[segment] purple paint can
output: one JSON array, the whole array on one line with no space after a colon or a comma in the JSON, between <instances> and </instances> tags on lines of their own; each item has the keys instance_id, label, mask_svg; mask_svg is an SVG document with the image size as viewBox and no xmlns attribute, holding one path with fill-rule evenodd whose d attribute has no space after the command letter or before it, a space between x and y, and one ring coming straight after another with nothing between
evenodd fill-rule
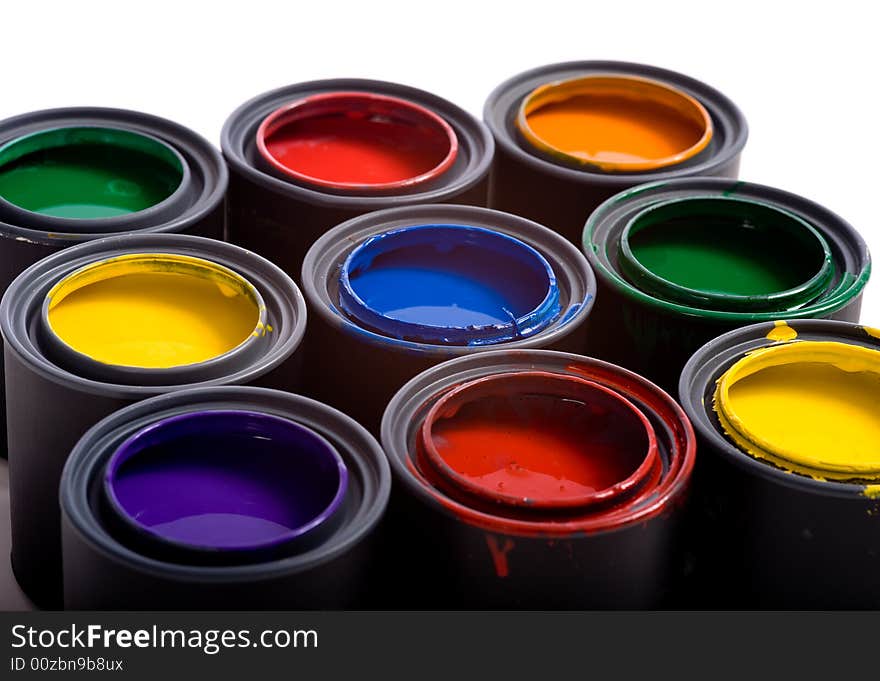
<instances>
[{"instance_id":1,"label":"purple paint can","mask_svg":"<svg viewBox=\"0 0 880 681\"><path fill-rule=\"evenodd\" d=\"M351 418L322 403L292 393L255 387L227 386L187 389L145 400L113 413L92 427L75 445L63 472L60 486L65 608L80 610L234 610L381 607L381 574L374 550L389 497L391 482L389 464L377 440Z\"/></svg>"}]
</instances>

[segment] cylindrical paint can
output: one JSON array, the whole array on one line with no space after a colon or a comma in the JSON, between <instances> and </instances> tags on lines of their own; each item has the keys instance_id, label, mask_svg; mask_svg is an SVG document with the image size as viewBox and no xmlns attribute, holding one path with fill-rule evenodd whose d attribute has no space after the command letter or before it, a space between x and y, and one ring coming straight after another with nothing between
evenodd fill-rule
<instances>
[{"instance_id":1,"label":"cylindrical paint can","mask_svg":"<svg viewBox=\"0 0 880 681\"><path fill-rule=\"evenodd\" d=\"M484 118L494 136L497 149L492 169L489 206L527 217L554 229L579 246L584 220L600 203L620 191L645 182L689 176L737 177L740 155L747 138L747 125L741 112L726 96L704 83L675 72L651 66L613 61L585 61L547 65L520 74L499 85L490 95L484 107Z\"/></svg>"},{"instance_id":2,"label":"cylindrical paint can","mask_svg":"<svg viewBox=\"0 0 880 681\"><path fill-rule=\"evenodd\" d=\"M756 322L800 318L827 318L858 321L862 292L870 274L871 262L865 242L851 225L829 210L805 198L763 185L709 178L693 178L645 185L623 192L604 203L588 219L583 237L583 248L599 281L598 303L592 315L603 333L587 337L586 353L622 365L648 377L670 391L675 391L681 369L692 353L704 343L730 329Z\"/></svg>"},{"instance_id":3,"label":"cylindrical paint can","mask_svg":"<svg viewBox=\"0 0 880 681\"><path fill-rule=\"evenodd\" d=\"M705 606L859 609L880 607L880 451L877 446L880 423L877 406L880 395L880 331L845 322L825 320L791 320L756 324L724 334L701 347L686 365L681 376L680 399L698 434L700 455L695 475L692 543L696 551L697 600Z\"/></svg>"},{"instance_id":4,"label":"cylindrical paint can","mask_svg":"<svg viewBox=\"0 0 880 681\"><path fill-rule=\"evenodd\" d=\"M358 79L334 79L296 84L265 93L244 104L229 117L222 131L222 149L231 173L228 206L229 240L270 258L293 276L299 276L305 252L326 231L344 221L374 210L427 203L455 203L484 206L487 200L488 174L494 151L492 136L481 122L450 102L427 92L398 84Z\"/></svg>"},{"instance_id":5,"label":"cylindrical paint can","mask_svg":"<svg viewBox=\"0 0 880 681\"><path fill-rule=\"evenodd\" d=\"M373 538L388 501L391 482L387 460L375 439L353 420L332 408L298 395L262 388L226 386L183 390L139 402L108 416L89 430L75 446L62 474L61 491L65 607L80 610L113 609L289 609L354 607L373 602Z\"/></svg>"},{"instance_id":6,"label":"cylindrical paint can","mask_svg":"<svg viewBox=\"0 0 880 681\"><path fill-rule=\"evenodd\" d=\"M17 275L36 261L63 248L121 232L180 232L220 239L224 236L224 201L229 177L220 152L198 134L176 123L147 114L130 111L89 107L56 109L23 114L0 122L0 291L5 290ZM2 424L2 448L5 456L5 424Z\"/></svg>"},{"instance_id":7,"label":"cylindrical paint can","mask_svg":"<svg viewBox=\"0 0 880 681\"><path fill-rule=\"evenodd\" d=\"M302 275L303 289L310 308L310 327L306 348L305 377L308 394L349 414L375 433L388 400L405 382L428 367L451 358L490 350L539 347L576 351L583 347L586 320L594 300L595 279L581 253L558 234L523 218L483 208L437 204L377 211L345 222L321 237L306 255Z\"/></svg>"},{"instance_id":8,"label":"cylindrical paint can","mask_svg":"<svg viewBox=\"0 0 880 681\"><path fill-rule=\"evenodd\" d=\"M387 528L389 544L406 547L386 569L393 575L389 600L417 607L524 608L551 609L655 607L667 598L680 577L679 527L697 447L690 423L673 399L645 379L613 365L578 355L542 350L510 350L458 358L429 369L405 385L391 401L382 421L382 443L390 460L395 485Z\"/></svg>"},{"instance_id":9,"label":"cylindrical paint can","mask_svg":"<svg viewBox=\"0 0 880 681\"><path fill-rule=\"evenodd\" d=\"M21 585L37 604L58 605L61 597L60 530L57 502L60 473L72 446L89 427L111 412L140 399L191 386L252 383L287 389L296 388L300 370L297 349L305 333L305 301L293 281L271 262L238 247L203 237L162 234L129 234L98 240L60 251L31 266L10 285L0 305L6 375L13 569Z\"/></svg>"}]
</instances>

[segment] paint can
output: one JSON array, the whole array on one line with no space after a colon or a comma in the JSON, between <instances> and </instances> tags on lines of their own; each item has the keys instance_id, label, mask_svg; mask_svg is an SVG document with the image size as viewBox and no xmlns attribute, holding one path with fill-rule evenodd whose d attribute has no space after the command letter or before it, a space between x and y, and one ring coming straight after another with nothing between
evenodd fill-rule
<instances>
[{"instance_id":1,"label":"paint can","mask_svg":"<svg viewBox=\"0 0 880 681\"><path fill-rule=\"evenodd\" d=\"M701 347L684 367L680 384L680 400L698 435L700 455L695 475L692 542L697 549L698 595L703 606L838 609L878 608L880 602L880 464L875 436L880 430L876 401L880 395L880 331L845 322L825 320L796 320L754 324L722 335Z\"/></svg>"},{"instance_id":2,"label":"paint can","mask_svg":"<svg viewBox=\"0 0 880 681\"><path fill-rule=\"evenodd\" d=\"M656 607L667 599L679 580L679 527L695 456L696 440L684 412L669 396L647 380L614 365L577 355L543 350L509 350L457 358L427 370L406 384L390 401L382 421L382 443L391 463L395 491L387 522L389 542L404 548L388 568L396 588L389 598L415 607L567 609Z\"/></svg>"},{"instance_id":3,"label":"paint can","mask_svg":"<svg viewBox=\"0 0 880 681\"><path fill-rule=\"evenodd\" d=\"M406 381L430 366L455 357L499 349L542 347L577 351L583 346L587 320L595 294L595 278L581 253L558 234L523 218L483 208L437 204L377 211L345 222L322 236L307 253L302 272L303 290L310 309L310 327L306 345L305 377L307 394L352 416L376 434L387 401Z\"/></svg>"},{"instance_id":4,"label":"paint can","mask_svg":"<svg viewBox=\"0 0 880 681\"><path fill-rule=\"evenodd\" d=\"M652 66L614 61L583 61L549 65L526 71L502 83L490 94L484 108L484 118L495 139L497 149L491 176L489 206L532 219L549 227L580 245L583 221L603 201L624 189L647 182L690 176L737 177L740 157L748 135L746 120L734 103L714 88L682 74Z\"/></svg>"},{"instance_id":5,"label":"paint can","mask_svg":"<svg viewBox=\"0 0 880 681\"><path fill-rule=\"evenodd\" d=\"M586 354L618 363L650 378L669 391L675 392L682 367L694 351L709 340L733 328L757 322L797 318L827 318L858 321L862 292L870 274L870 257L865 242L850 224L829 210L805 198L767 186L714 178L696 178L654 183L627 190L603 203L587 220L582 246L599 281L598 304L593 313L596 325L605 332L587 337Z\"/></svg>"},{"instance_id":6,"label":"paint can","mask_svg":"<svg viewBox=\"0 0 880 681\"><path fill-rule=\"evenodd\" d=\"M91 107L55 109L28 113L0 121L0 236L3 246L0 256L0 291L5 290L17 275L36 261L63 248L121 232L180 232L221 239L224 234L224 201L229 175L220 153L202 137L177 123L139 112ZM3 456L6 448L5 423L0 426Z\"/></svg>"},{"instance_id":7,"label":"paint can","mask_svg":"<svg viewBox=\"0 0 880 681\"><path fill-rule=\"evenodd\" d=\"M51 255L28 268L9 286L0 306L6 375L13 569L21 586L38 605L58 606L61 596L60 528L57 501L59 477L70 450L86 430L109 413L144 398L192 386L253 383L287 389L296 388L300 369L297 351L306 329L305 301L293 281L273 264L236 246L203 237L169 234L129 234L88 242Z\"/></svg>"},{"instance_id":8,"label":"paint can","mask_svg":"<svg viewBox=\"0 0 880 681\"><path fill-rule=\"evenodd\" d=\"M387 505L391 482L387 461L377 441L352 419L329 407L299 395L263 388L227 386L186 389L145 400L114 413L91 428L74 447L61 478L65 607L78 610L273 609L349 608L371 603L371 566L375 532Z\"/></svg>"},{"instance_id":9,"label":"paint can","mask_svg":"<svg viewBox=\"0 0 880 681\"><path fill-rule=\"evenodd\" d=\"M403 85L372 80L338 79L300 83L264 93L242 105L228 119L222 131L221 146L231 172L228 206L229 240L271 259L294 277L299 276L306 250L326 231L346 220L374 210L427 203L454 203L485 206L487 198L488 176L495 143L483 124L465 111L438 96Z\"/></svg>"}]
</instances>

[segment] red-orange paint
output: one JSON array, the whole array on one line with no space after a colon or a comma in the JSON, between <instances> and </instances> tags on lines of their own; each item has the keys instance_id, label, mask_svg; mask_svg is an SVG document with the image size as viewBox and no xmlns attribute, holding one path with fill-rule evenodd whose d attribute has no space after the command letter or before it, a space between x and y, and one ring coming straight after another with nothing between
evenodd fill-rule
<instances>
[{"instance_id":1,"label":"red-orange paint","mask_svg":"<svg viewBox=\"0 0 880 681\"><path fill-rule=\"evenodd\" d=\"M508 555L514 548L514 543L512 539L504 537L503 540L496 536L486 534L486 540L488 549L492 558L496 573L499 578L505 578L509 576L509 568Z\"/></svg>"},{"instance_id":2,"label":"red-orange paint","mask_svg":"<svg viewBox=\"0 0 880 681\"><path fill-rule=\"evenodd\" d=\"M428 458L449 484L490 501L532 507L581 506L620 498L658 472L657 446L653 428L643 414L619 394L584 379L537 372L524 372L493 376L466 383L451 391L427 414L422 430L422 442Z\"/></svg>"},{"instance_id":3,"label":"red-orange paint","mask_svg":"<svg viewBox=\"0 0 880 681\"><path fill-rule=\"evenodd\" d=\"M340 92L315 95L286 105L268 116L257 131L257 147L264 159L277 171L295 180L340 189L390 189L406 187L433 179L451 166L457 154L458 144L454 129L438 115L423 107L402 99L365 93Z\"/></svg>"},{"instance_id":4,"label":"red-orange paint","mask_svg":"<svg viewBox=\"0 0 880 681\"><path fill-rule=\"evenodd\" d=\"M712 137L712 119L699 101L682 91L653 80L624 76L588 76L540 86L524 99L517 121L519 130L531 145L544 152L573 164L589 165L608 172L632 172L656 169L684 161L705 149Z\"/></svg>"},{"instance_id":5,"label":"red-orange paint","mask_svg":"<svg viewBox=\"0 0 880 681\"><path fill-rule=\"evenodd\" d=\"M671 398L627 371L612 365L585 362L569 364L559 372L541 371L535 372L568 378L575 377L595 382L620 394L652 418L660 427L656 432L658 443L662 441L663 463L630 495L620 502L599 506L594 505L551 511L484 501L474 496L462 496L461 490L450 490L448 479L439 475L435 467L427 458L423 441L424 427L419 429L412 454L404 464L421 484L425 493L431 497L447 512L467 524L498 536L544 537L549 541L568 538L580 534L606 531L647 521L669 510L671 504L681 497L682 487L687 485L694 466L696 443L694 431L683 410Z\"/></svg>"}]
</instances>

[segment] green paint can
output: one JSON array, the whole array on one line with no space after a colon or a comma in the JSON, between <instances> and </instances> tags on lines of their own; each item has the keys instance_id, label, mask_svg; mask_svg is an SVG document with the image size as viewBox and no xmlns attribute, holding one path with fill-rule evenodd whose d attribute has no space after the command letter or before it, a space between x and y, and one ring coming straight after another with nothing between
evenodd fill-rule
<instances>
[{"instance_id":1,"label":"green paint can","mask_svg":"<svg viewBox=\"0 0 880 681\"><path fill-rule=\"evenodd\" d=\"M614 362L647 376L670 391L675 389L681 370L690 355L702 344L728 330L756 322L803 318L827 318L858 322L862 292L870 273L870 258L864 241L848 222L812 201L774 188L724 179L696 178L641 185L610 198L591 215L584 230L583 249L598 275L599 287L586 354Z\"/></svg>"}]
</instances>

